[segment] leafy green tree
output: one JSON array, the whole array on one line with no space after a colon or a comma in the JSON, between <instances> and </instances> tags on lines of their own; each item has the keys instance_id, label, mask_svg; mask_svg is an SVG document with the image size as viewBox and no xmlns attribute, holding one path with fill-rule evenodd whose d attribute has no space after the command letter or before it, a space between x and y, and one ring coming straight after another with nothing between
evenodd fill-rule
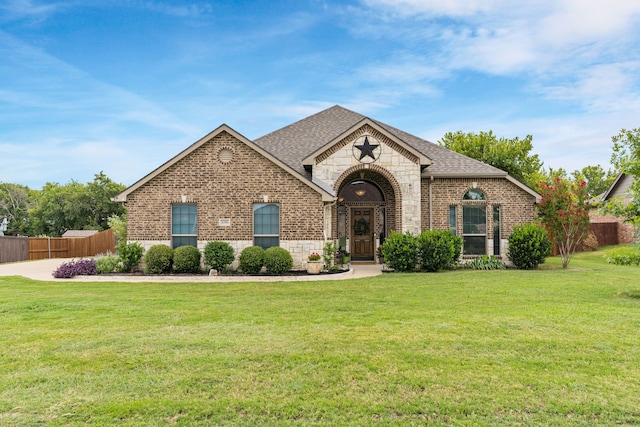
<instances>
[{"instance_id":1,"label":"leafy green tree","mask_svg":"<svg viewBox=\"0 0 640 427\"><path fill-rule=\"evenodd\" d=\"M7 217L8 223L8 228L5 234L10 235L27 234L29 225L28 212L33 203L33 194L29 187L18 184L8 183L0 183L0 221Z\"/></svg>"},{"instance_id":2,"label":"leafy green tree","mask_svg":"<svg viewBox=\"0 0 640 427\"><path fill-rule=\"evenodd\" d=\"M594 166L587 166L579 170L573 171L572 176L576 182L586 181L586 192L592 197L602 194L609 188L615 179L616 175L612 170L606 171L599 165Z\"/></svg>"},{"instance_id":3,"label":"leafy green tree","mask_svg":"<svg viewBox=\"0 0 640 427\"><path fill-rule=\"evenodd\" d=\"M541 171L542 163L537 154L531 154L532 146L532 136L528 135L521 140L517 137L512 139L504 138L497 138L491 130L487 132L481 132L477 134L472 132L465 133L461 131L446 133L438 143L443 147L491 165L507 172L513 177L526 184L533 187L538 180L537 174Z\"/></svg>"},{"instance_id":4,"label":"leafy green tree","mask_svg":"<svg viewBox=\"0 0 640 427\"><path fill-rule=\"evenodd\" d=\"M618 171L626 174L634 178L629 190L629 200L624 202L620 200L611 200L605 207L605 211L626 218L626 221L631 223L638 231L640 228L640 128L630 130L622 129L619 134L612 137L613 145L613 153L611 158L611 162Z\"/></svg>"},{"instance_id":5,"label":"leafy green tree","mask_svg":"<svg viewBox=\"0 0 640 427\"><path fill-rule=\"evenodd\" d=\"M34 207L29 212L30 230L32 235L41 235L60 236L66 231L72 229L88 229L103 230L108 228L108 218L113 215L123 215L126 208L110 199L126 188L122 185L114 183L101 172L95 175L94 181L86 185L73 181L63 186L56 183L48 183L37 194Z\"/></svg>"}]
</instances>

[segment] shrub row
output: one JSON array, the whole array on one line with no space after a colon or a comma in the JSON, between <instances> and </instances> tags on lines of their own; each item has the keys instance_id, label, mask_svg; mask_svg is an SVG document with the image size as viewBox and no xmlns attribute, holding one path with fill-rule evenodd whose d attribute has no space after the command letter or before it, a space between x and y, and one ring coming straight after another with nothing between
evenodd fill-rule
<instances>
[{"instance_id":1,"label":"shrub row","mask_svg":"<svg viewBox=\"0 0 640 427\"><path fill-rule=\"evenodd\" d=\"M258 274L264 266L268 272L274 274L282 274L292 269L293 261L291 254L286 249L279 247L272 247L265 250L258 246L251 246L244 249L241 253L239 259L239 267L242 272L248 274Z\"/></svg>"},{"instance_id":2,"label":"shrub row","mask_svg":"<svg viewBox=\"0 0 640 427\"><path fill-rule=\"evenodd\" d=\"M397 271L412 271L418 267L424 271L433 272L455 266L461 255L463 239L445 230L427 230L416 236L410 233L391 233L384 242L382 253L388 266ZM530 223L514 227L513 232L509 238L509 258L516 267L522 269L530 269L537 268L551 253L551 243L544 228L536 224ZM471 262L467 267L478 269L495 269L504 268L504 263L492 257L482 257Z\"/></svg>"},{"instance_id":3,"label":"shrub row","mask_svg":"<svg viewBox=\"0 0 640 427\"><path fill-rule=\"evenodd\" d=\"M182 246L175 249L163 244L151 246L144 254L145 274L158 274L181 273L196 274L201 272L202 253L196 248L191 246ZM244 249L240 255L239 261L241 271L247 274L258 274L264 266L269 273L278 274L291 270L293 263L292 255L285 249L278 247L273 247L265 250L257 246L251 246ZM132 271L138 264L144 250L138 243L118 245L118 257L110 254L100 257L96 261L97 271L102 274L114 272ZM235 259L235 253L229 242L213 241L204 246L204 264L220 272L225 271Z\"/></svg>"},{"instance_id":4,"label":"shrub row","mask_svg":"<svg viewBox=\"0 0 640 427\"><path fill-rule=\"evenodd\" d=\"M454 235L448 231L434 230L427 230L416 236L410 233L391 233L384 242L382 253L388 266L397 271L413 271L419 265L422 270L432 272L451 267L456 264L460 256L463 241L461 237Z\"/></svg>"}]
</instances>

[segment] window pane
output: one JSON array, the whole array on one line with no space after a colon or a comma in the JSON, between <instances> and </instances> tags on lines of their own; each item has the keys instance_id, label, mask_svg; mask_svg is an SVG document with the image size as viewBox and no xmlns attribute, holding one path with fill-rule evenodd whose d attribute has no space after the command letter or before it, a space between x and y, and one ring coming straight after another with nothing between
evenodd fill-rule
<instances>
[{"instance_id":1,"label":"window pane","mask_svg":"<svg viewBox=\"0 0 640 427\"><path fill-rule=\"evenodd\" d=\"M174 236L173 239L173 247L174 249L181 246L192 246L197 247L197 237L193 236Z\"/></svg>"},{"instance_id":2,"label":"window pane","mask_svg":"<svg viewBox=\"0 0 640 427\"><path fill-rule=\"evenodd\" d=\"M486 206L463 206L463 234L486 234Z\"/></svg>"},{"instance_id":3,"label":"window pane","mask_svg":"<svg viewBox=\"0 0 640 427\"><path fill-rule=\"evenodd\" d=\"M481 190L477 189L470 189L464 194L463 199L464 200L486 200L486 196L485 195Z\"/></svg>"},{"instance_id":4,"label":"window pane","mask_svg":"<svg viewBox=\"0 0 640 427\"><path fill-rule=\"evenodd\" d=\"M484 255L486 248L485 244L486 238L485 236L464 236L464 255Z\"/></svg>"},{"instance_id":5,"label":"window pane","mask_svg":"<svg viewBox=\"0 0 640 427\"><path fill-rule=\"evenodd\" d=\"M197 209L196 205L190 204L177 204L172 206L172 234L176 235L183 234L197 234Z\"/></svg>"},{"instance_id":6,"label":"window pane","mask_svg":"<svg viewBox=\"0 0 640 427\"><path fill-rule=\"evenodd\" d=\"M494 255L500 255L500 206L493 206L493 227L494 251Z\"/></svg>"},{"instance_id":7,"label":"window pane","mask_svg":"<svg viewBox=\"0 0 640 427\"><path fill-rule=\"evenodd\" d=\"M258 235L272 234L279 235L279 206L274 204L256 204L254 207L254 234Z\"/></svg>"},{"instance_id":8,"label":"window pane","mask_svg":"<svg viewBox=\"0 0 640 427\"><path fill-rule=\"evenodd\" d=\"M260 237L256 236L254 239L254 244L255 246L259 246L266 250L267 249L271 247L275 247L279 246L279 237Z\"/></svg>"},{"instance_id":9,"label":"window pane","mask_svg":"<svg viewBox=\"0 0 640 427\"><path fill-rule=\"evenodd\" d=\"M452 234L457 235L457 225L456 210L456 206L450 206L449 213L449 229Z\"/></svg>"}]
</instances>

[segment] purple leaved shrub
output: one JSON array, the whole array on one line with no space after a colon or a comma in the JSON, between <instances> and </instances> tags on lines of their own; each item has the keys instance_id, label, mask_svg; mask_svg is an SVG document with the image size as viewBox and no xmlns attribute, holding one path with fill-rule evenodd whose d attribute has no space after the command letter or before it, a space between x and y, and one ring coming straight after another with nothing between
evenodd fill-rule
<instances>
[{"instance_id":1,"label":"purple leaved shrub","mask_svg":"<svg viewBox=\"0 0 640 427\"><path fill-rule=\"evenodd\" d=\"M79 260L74 260L61 264L53 273L53 278L71 278L77 275L96 275L97 271L95 259L77 259Z\"/></svg>"}]
</instances>

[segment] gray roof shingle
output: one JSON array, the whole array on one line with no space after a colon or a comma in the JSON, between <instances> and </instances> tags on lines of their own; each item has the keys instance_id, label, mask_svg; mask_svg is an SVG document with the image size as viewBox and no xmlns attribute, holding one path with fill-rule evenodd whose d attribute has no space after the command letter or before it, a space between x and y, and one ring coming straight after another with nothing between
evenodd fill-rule
<instances>
[{"instance_id":1,"label":"gray roof shingle","mask_svg":"<svg viewBox=\"0 0 640 427\"><path fill-rule=\"evenodd\" d=\"M254 140L254 142L283 162L306 177L310 178L310 174L303 168L302 160L331 141L367 117L337 105ZM383 129L432 160L432 164L423 173L428 176L507 176L506 172L484 163L452 151L441 146L405 132L373 119L369 118Z\"/></svg>"}]
</instances>

